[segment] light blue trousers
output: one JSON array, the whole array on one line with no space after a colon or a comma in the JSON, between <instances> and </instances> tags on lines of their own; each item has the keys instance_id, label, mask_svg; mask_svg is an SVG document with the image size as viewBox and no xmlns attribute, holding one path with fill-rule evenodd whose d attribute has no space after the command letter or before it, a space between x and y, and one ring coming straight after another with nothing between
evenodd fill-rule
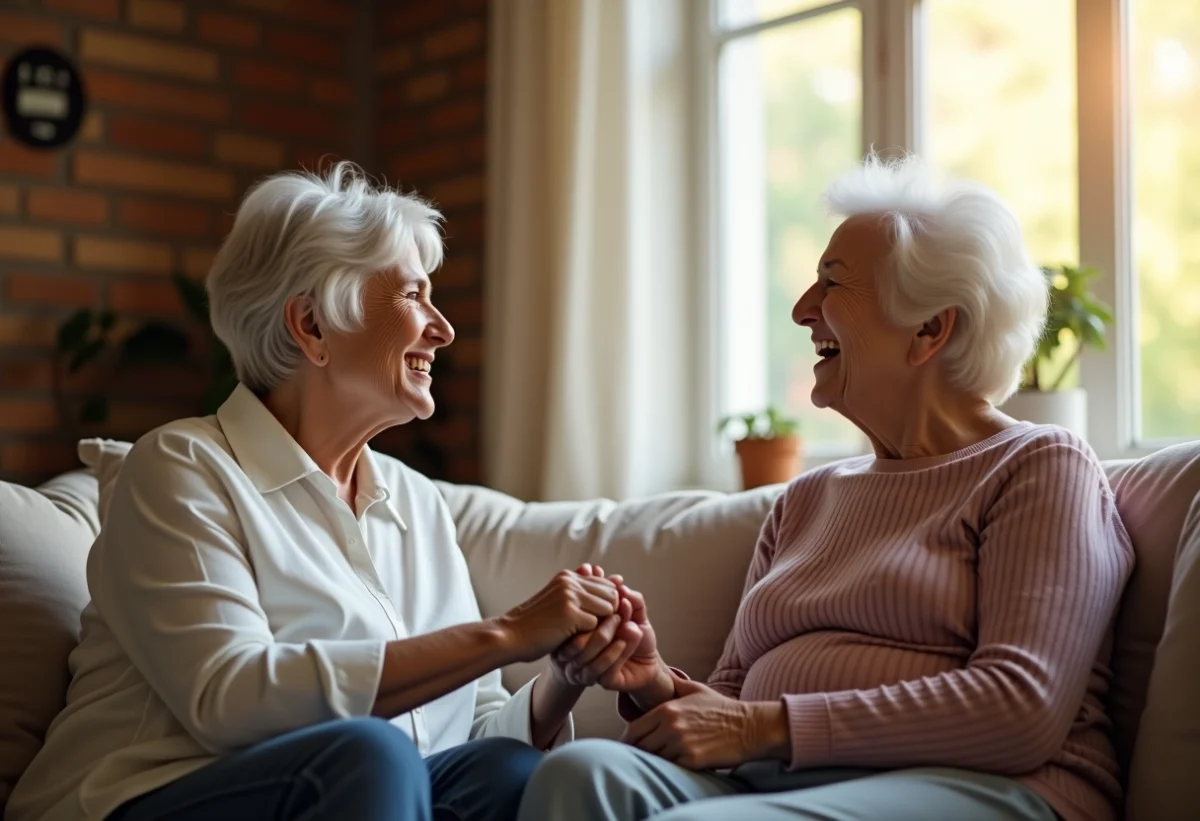
<instances>
[{"instance_id":1,"label":"light blue trousers","mask_svg":"<svg viewBox=\"0 0 1200 821\"><path fill-rule=\"evenodd\" d=\"M582 740L562 746L543 759L528 782L518 817L519 821L638 821L654 816L657 821L922 821L1055 821L1056 815L1038 795L1012 779L947 768L926 768L890 771L830 769L788 773L777 763L744 764L731 775L693 772L629 746L608 740Z\"/></svg>"}]
</instances>

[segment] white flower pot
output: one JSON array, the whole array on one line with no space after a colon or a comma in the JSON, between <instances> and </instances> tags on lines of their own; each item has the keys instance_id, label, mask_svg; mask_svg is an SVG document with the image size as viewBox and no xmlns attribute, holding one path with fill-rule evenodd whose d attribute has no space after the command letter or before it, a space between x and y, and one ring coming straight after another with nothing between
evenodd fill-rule
<instances>
[{"instance_id":1,"label":"white flower pot","mask_svg":"<svg viewBox=\"0 0 1200 821\"><path fill-rule=\"evenodd\" d=\"M1004 413L1018 420L1041 424L1057 425L1072 431L1086 439L1087 433L1087 392L1081 388L1074 389L1057 391L1020 391L1012 396L1001 408Z\"/></svg>"}]
</instances>

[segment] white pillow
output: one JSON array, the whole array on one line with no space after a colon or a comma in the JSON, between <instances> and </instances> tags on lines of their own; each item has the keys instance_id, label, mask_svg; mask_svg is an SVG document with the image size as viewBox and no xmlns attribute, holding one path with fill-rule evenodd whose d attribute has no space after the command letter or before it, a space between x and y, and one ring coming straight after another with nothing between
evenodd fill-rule
<instances>
[{"instance_id":1,"label":"white pillow","mask_svg":"<svg viewBox=\"0 0 1200 821\"><path fill-rule=\"evenodd\" d=\"M80 440L77 445L77 453L82 463L96 475L99 487L99 519L101 526L105 521L111 494L121 467L132 446L130 442L96 438Z\"/></svg>"}]
</instances>

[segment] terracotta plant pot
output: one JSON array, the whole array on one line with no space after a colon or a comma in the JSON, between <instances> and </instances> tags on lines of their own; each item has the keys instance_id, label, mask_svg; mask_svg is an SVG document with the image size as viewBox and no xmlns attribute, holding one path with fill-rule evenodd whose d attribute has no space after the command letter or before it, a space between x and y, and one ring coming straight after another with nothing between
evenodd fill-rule
<instances>
[{"instance_id":1,"label":"terracotta plant pot","mask_svg":"<svg viewBox=\"0 0 1200 821\"><path fill-rule=\"evenodd\" d=\"M788 482L800 472L800 438L795 436L774 438L749 438L740 440L735 443L735 449L740 462L743 488L747 490L767 485Z\"/></svg>"}]
</instances>

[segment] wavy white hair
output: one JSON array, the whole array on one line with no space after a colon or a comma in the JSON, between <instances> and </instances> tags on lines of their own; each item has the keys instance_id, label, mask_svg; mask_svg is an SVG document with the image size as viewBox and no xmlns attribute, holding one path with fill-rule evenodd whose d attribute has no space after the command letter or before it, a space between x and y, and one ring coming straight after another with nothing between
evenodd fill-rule
<instances>
[{"instance_id":1,"label":"wavy white hair","mask_svg":"<svg viewBox=\"0 0 1200 821\"><path fill-rule=\"evenodd\" d=\"M918 326L949 307L956 308L956 324L944 351L952 378L959 387L998 406L1018 388L1022 367L1033 353L1046 321L1048 288L1040 268L1030 259L1017 218L1003 200L987 187L967 181L939 183L923 160L913 155L885 161L872 151L858 168L836 180L825 192L826 205L837 216L881 215L892 241L889 275L882 277L879 286L882 307L892 320L903 326Z\"/></svg>"},{"instance_id":2,"label":"wavy white hair","mask_svg":"<svg viewBox=\"0 0 1200 821\"><path fill-rule=\"evenodd\" d=\"M256 392L266 392L283 382L298 368L302 354L284 324L283 306L292 295L309 294L314 298L316 319L324 327L346 333L363 327L362 296L366 281L376 272L398 265L414 247L425 273L432 273L442 262L441 214L422 199L372 185L352 162L339 162L322 175L308 172L284 172L265 178L248 191L237 212L234 226L217 254L207 280L211 324L217 336L229 349L239 379Z\"/></svg>"}]
</instances>

